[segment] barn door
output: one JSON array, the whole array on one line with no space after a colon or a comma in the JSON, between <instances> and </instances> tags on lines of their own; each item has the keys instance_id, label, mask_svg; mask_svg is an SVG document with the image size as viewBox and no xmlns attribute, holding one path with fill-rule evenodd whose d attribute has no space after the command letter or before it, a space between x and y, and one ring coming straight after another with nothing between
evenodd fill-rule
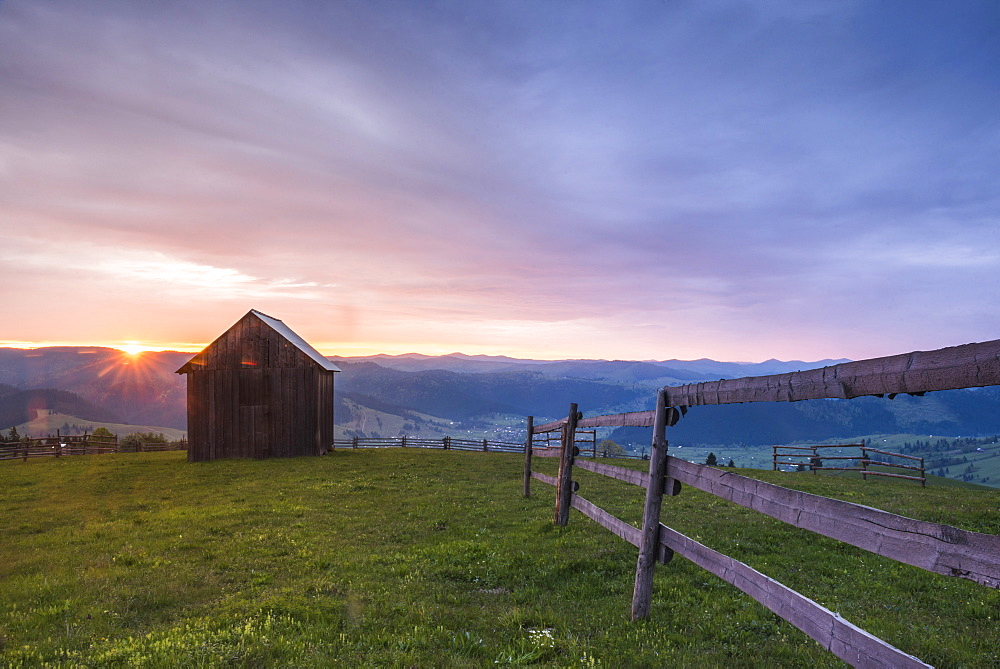
<instances>
[{"instance_id":1,"label":"barn door","mask_svg":"<svg viewBox=\"0 0 1000 669\"><path fill-rule=\"evenodd\" d=\"M269 413L267 405L240 406L240 425L242 457L265 458L272 456L267 427L269 422Z\"/></svg>"}]
</instances>

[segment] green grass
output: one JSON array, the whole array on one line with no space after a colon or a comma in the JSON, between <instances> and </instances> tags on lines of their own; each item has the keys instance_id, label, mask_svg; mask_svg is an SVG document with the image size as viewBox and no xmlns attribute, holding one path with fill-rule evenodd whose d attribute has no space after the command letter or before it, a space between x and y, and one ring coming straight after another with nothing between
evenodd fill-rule
<instances>
[{"instance_id":1,"label":"green grass","mask_svg":"<svg viewBox=\"0 0 1000 669\"><path fill-rule=\"evenodd\" d=\"M973 481L1000 488L1000 446L983 446L983 451L971 452L966 454L970 462L975 468ZM950 469L956 475L960 475L968 465L953 465Z\"/></svg>"},{"instance_id":2,"label":"green grass","mask_svg":"<svg viewBox=\"0 0 1000 669\"><path fill-rule=\"evenodd\" d=\"M533 481L533 498L521 497L520 456L404 449L343 451L326 457L263 461L235 460L188 464L179 453L105 455L0 463L0 666L480 666L484 665L605 666L842 666L829 653L753 600L682 558L658 567L651 621L628 622L636 550L574 511L566 529L552 526L553 488ZM664 505L665 522L795 588L870 632L936 666L996 666L1000 661L1000 591L917 570L793 528L687 487ZM1000 533L1000 491L957 488L744 470L765 480L980 532ZM578 469L581 495L638 525L643 491ZM536 470L555 473L556 459L538 459Z\"/></svg>"}]
</instances>

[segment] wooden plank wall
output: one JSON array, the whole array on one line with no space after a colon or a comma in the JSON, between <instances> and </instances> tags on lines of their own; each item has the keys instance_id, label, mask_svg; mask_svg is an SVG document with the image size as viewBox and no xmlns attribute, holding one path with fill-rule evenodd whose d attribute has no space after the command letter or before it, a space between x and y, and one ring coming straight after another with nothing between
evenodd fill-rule
<instances>
[{"instance_id":1,"label":"wooden plank wall","mask_svg":"<svg viewBox=\"0 0 1000 669\"><path fill-rule=\"evenodd\" d=\"M323 369L300 349L253 315L248 314L201 353L188 374L188 403L189 461L198 461L234 457L264 458L323 454L333 441L334 372Z\"/></svg>"}]
</instances>

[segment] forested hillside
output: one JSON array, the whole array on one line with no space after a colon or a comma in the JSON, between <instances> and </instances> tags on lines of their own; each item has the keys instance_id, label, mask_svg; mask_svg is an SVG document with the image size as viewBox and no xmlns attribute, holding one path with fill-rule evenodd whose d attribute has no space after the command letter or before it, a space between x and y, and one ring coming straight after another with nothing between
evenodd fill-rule
<instances>
[{"instance_id":1,"label":"forested hillside","mask_svg":"<svg viewBox=\"0 0 1000 669\"><path fill-rule=\"evenodd\" d=\"M963 436L1000 433L1000 387L995 387L935 392L921 397L897 396L894 400L874 397L862 397L849 400L813 400L790 403L739 404L692 407L685 418L670 430L670 441L682 445L723 444L766 445L808 440L819 440L873 434L922 434L944 436ZM648 431L634 428L620 428L611 438L626 443L649 444Z\"/></svg>"},{"instance_id":2,"label":"forested hillside","mask_svg":"<svg viewBox=\"0 0 1000 669\"><path fill-rule=\"evenodd\" d=\"M645 407L652 402L649 391L629 385L606 383L580 379L554 379L535 372L498 372L463 374L442 370L407 372L385 368L370 362L352 363L340 361L342 374L338 376L337 387L339 391L371 397L390 404L445 418L458 420L498 414L553 416L564 413L570 402L603 410L631 410Z\"/></svg>"},{"instance_id":3,"label":"forested hillside","mask_svg":"<svg viewBox=\"0 0 1000 669\"><path fill-rule=\"evenodd\" d=\"M519 425L527 414L544 421L563 417L572 401L587 415L652 408L656 387L752 373L769 373L812 368L838 361L739 363L708 361L537 361L457 354L448 356L378 356L387 365L406 367L411 371L384 366L369 359L338 358L336 421L371 435L392 436L433 422L435 433L452 425L488 431L490 424ZM962 436L1000 433L1000 387L990 388L930 393L924 397L866 398L785 403L696 407L671 432L671 441L681 444L771 444L885 433ZM133 357L115 349L62 347L30 350L0 349L0 395L43 389L73 392L77 398L49 393L14 398L1 405L8 410L7 423L30 408L47 408L91 420L111 417L129 423L186 429L185 378L174 372L193 354L173 352L148 352ZM649 444L644 432L623 431L613 434L615 441Z\"/></svg>"},{"instance_id":4,"label":"forested hillside","mask_svg":"<svg viewBox=\"0 0 1000 669\"><path fill-rule=\"evenodd\" d=\"M51 347L36 349L0 349L0 382L14 386L21 390L50 389L72 392L109 415L125 422L186 429L185 379L174 372L193 354L176 352L148 352L133 356L116 349L95 347ZM83 419L102 420L98 416L72 413ZM42 408L55 409L51 406L38 406Z\"/></svg>"},{"instance_id":5,"label":"forested hillside","mask_svg":"<svg viewBox=\"0 0 1000 669\"><path fill-rule=\"evenodd\" d=\"M96 422L115 422L119 418L105 408L97 406L70 392L50 389L37 389L33 390L11 392L0 395L0 430L8 430L12 427L33 420L36 416L39 409L47 410L52 413L66 414L74 416L82 416Z\"/></svg>"}]
</instances>

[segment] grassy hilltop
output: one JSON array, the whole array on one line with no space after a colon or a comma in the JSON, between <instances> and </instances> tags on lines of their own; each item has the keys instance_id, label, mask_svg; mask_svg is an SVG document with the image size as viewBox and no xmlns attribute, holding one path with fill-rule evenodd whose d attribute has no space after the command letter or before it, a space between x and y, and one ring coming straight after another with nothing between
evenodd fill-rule
<instances>
[{"instance_id":1,"label":"grassy hilltop","mask_svg":"<svg viewBox=\"0 0 1000 669\"><path fill-rule=\"evenodd\" d=\"M533 498L521 498L522 459L511 455L394 449L341 452L322 458L261 461L235 460L190 464L177 452L69 457L0 464L0 666L391 666L463 666L535 664L555 666L841 666L834 656L746 596L680 557L657 570L651 621L628 623L636 549L573 511L568 528L552 527L553 489L535 481ZM936 666L996 666L1000 661L1000 591L929 573L785 525L687 487L680 496L665 501L665 522L806 594L872 633ZM932 485L743 470L750 475L813 492L980 532L1000 533L1000 490ZM642 490L578 470L582 495L632 523L640 522ZM535 469L555 473L555 459L543 459Z\"/></svg>"}]
</instances>

